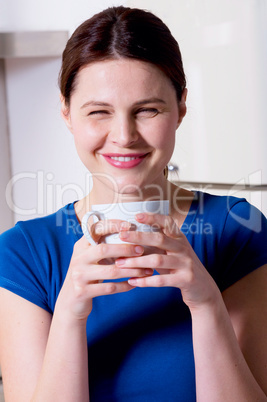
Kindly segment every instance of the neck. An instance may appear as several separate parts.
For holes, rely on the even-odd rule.
[[[93,178],[93,185],[89,194],[83,199],[76,203],[75,207],[76,213],[79,218],[88,211],[91,210],[91,205],[135,202],[149,200],[171,200],[172,184],[162,176],[162,178],[156,182],[141,188],[137,188],[133,186],[127,188],[128,191],[120,192],[117,183],[111,183],[110,180],[105,182],[103,178],[99,179]],[[114,191],[115,188],[118,191]]]
[[[154,183],[152,183],[141,188],[137,187],[133,185],[127,186],[126,191],[120,192],[118,187],[114,189],[115,186],[103,185],[103,181],[100,184],[98,180],[94,180],[93,187],[88,197],[91,205],[96,204],[103,204],[120,203],[135,202],[149,200],[162,200],[170,198],[171,187],[171,183],[164,177]]]
[[[90,193],[84,198],[75,204],[75,210],[78,220],[80,221],[85,213],[91,210],[91,206],[97,204],[107,204],[123,202],[134,202],[150,200],[170,200],[170,214],[179,221],[179,227],[182,224],[190,207],[193,197],[193,192],[180,188],[175,185],[164,178],[162,185],[156,184],[151,185],[144,190],[130,193],[116,193],[108,187],[94,185]]]

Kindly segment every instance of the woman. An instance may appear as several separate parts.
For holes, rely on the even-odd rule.
[[[0,302],[1,322],[0,350],[5,393],[7,401],[126,401],[267,401],[266,370],[267,254],[266,250],[267,230],[266,219],[244,200],[186,191],[169,184],[164,173],[173,151],[176,132],[186,113],[186,84],[179,47],[167,28],[157,17],[145,11],[115,6],[106,10],[82,24],[71,37],[64,52],[60,80],[62,116],[73,135],[79,156],[93,176],[93,188],[88,196],[47,217],[20,223],[1,236],[0,282],[1,286]],[[140,222],[160,227],[160,233],[131,232],[125,222],[113,220],[92,225],[92,234],[96,242],[109,233],[118,231],[125,244],[90,244],[82,234],[80,221],[93,204],[147,200],[159,196],[170,201],[170,216],[141,214],[135,218]],[[144,246],[155,246],[155,253],[144,255]]]

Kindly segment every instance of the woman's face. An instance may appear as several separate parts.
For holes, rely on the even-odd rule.
[[[62,106],[63,116],[69,128],[73,134],[77,150],[80,158],[88,170],[95,176],[94,185],[116,187],[115,192],[129,194],[139,191],[152,184],[162,186],[164,179],[163,170],[169,161],[173,152],[175,139],[175,132],[185,115],[185,93],[183,97],[179,113],[175,90],[170,81],[157,67],[149,63],[130,59],[116,59],[93,63],[80,70],[76,78],[76,85],[71,97],[70,106],[66,107],[63,99]]]

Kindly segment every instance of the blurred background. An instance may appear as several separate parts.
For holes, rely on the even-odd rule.
[[[102,9],[114,5],[134,6],[150,10],[159,16],[169,27],[180,45],[188,82],[188,113],[177,133],[177,143],[170,165],[170,178],[174,181],[180,181],[184,187],[201,189],[213,193],[244,196],[267,215],[267,137],[266,133],[267,121],[266,107],[267,103],[267,0],[134,0],[130,1],[104,0],[47,0],[43,2],[32,0],[0,0],[0,232],[9,228],[18,220],[23,220],[51,213],[67,203],[82,197],[88,192],[90,176],[77,157],[72,137],[60,117],[59,91],[57,81],[61,60],[60,56],[67,38],[80,23]]]
[[[77,157],[72,137],[60,117],[59,91],[57,81],[61,60],[60,56],[67,38],[79,24],[97,12],[109,6],[121,5],[145,8],[155,13],[167,24],[178,41],[182,52],[188,83],[188,113],[177,133],[177,142],[170,165],[170,179],[189,189],[197,188],[213,193],[245,197],[267,215],[267,137],[266,133],[267,119],[266,107],[267,101],[267,0],[261,0],[111,0],[48,0],[44,1],[28,0],[0,0],[0,233],[13,226],[15,222],[49,214],[66,204],[82,197],[89,191],[90,176]],[[3,398],[0,385],[0,402]]]

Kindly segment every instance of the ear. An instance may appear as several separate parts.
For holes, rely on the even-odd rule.
[[[185,116],[187,111],[186,102],[188,91],[186,87],[183,91],[181,98],[181,99],[178,106],[179,108],[179,116],[177,124],[177,128],[179,127],[182,122],[182,121]]]
[[[69,106],[66,105],[65,99],[63,95],[61,94],[60,93],[61,110],[61,116],[65,122],[70,131],[72,132],[72,128],[70,114],[70,110]]]

